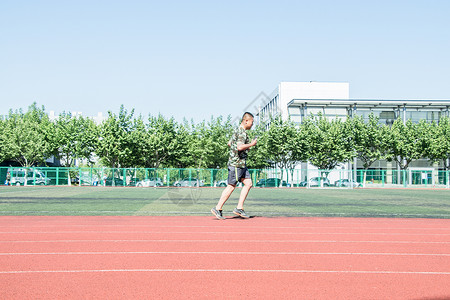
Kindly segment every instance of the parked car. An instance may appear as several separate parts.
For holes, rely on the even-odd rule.
[[[81,185],[86,186],[98,186],[100,183],[98,176],[83,176],[82,174],[81,181]],[[80,177],[78,176],[74,177],[71,177],[71,184],[74,185],[79,185],[80,183]]]
[[[163,186],[163,183],[161,179],[159,178],[149,178],[137,182],[136,185],[138,187],[158,187]]]
[[[79,181],[79,176],[75,176],[77,177],[72,177],[70,178],[72,186],[73,185],[79,185],[80,179]]]
[[[290,184],[286,183],[286,181],[278,178],[270,178],[266,179],[261,179],[256,183],[256,187],[279,187],[280,185],[286,187],[290,187]]]
[[[205,181],[194,178],[185,178],[185,179],[178,181],[177,180],[174,184],[174,186],[181,187],[199,187],[204,186],[204,182]]]
[[[16,168],[8,169],[11,175],[10,184],[19,186],[20,185],[27,185],[46,185],[50,184],[51,180],[50,178],[46,177],[44,173],[43,173],[38,169]]]
[[[300,186],[303,187],[304,187],[308,186],[308,182],[310,187],[318,187],[322,184],[327,187],[331,185],[329,179],[324,177],[313,177],[309,179],[309,181],[304,181],[300,182]]]
[[[226,180],[220,180],[222,181],[218,181],[216,184],[217,187],[226,187],[228,183],[228,181]]]
[[[124,181],[121,179],[117,177],[112,178],[110,177],[109,177],[105,179],[105,186],[124,186]]]
[[[348,179],[342,179],[335,181],[334,185],[337,187],[361,187],[362,185],[363,184],[359,183],[356,181],[355,180],[351,181]]]
[[[134,177],[130,178],[130,179],[128,183],[128,186],[137,186],[137,184],[140,180],[139,178]]]

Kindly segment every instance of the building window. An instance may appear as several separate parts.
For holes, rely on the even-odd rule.
[[[328,119],[332,119],[336,118],[344,120],[346,119],[348,115],[347,113],[347,109],[343,107],[335,108],[337,107],[327,107],[325,108],[324,109],[324,116],[328,118]]]
[[[428,122],[434,122],[432,121],[438,122],[438,121],[441,116],[441,111],[408,111],[407,109],[406,114],[406,120],[411,119],[413,123],[417,123],[424,119]]]
[[[365,122],[369,120],[370,113],[371,114],[375,115],[374,116],[379,118],[379,123],[382,124],[392,125],[395,120],[397,117],[397,112],[395,107],[391,110],[383,109],[385,110],[375,109],[359,109],[357,108],[355,112],[356,117],[357,116],[362,116]]]

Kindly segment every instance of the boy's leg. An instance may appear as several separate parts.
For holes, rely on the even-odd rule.
[[[234,190],[238,181],[239,176],[238,173],[238,168],[233,166],[228,166],[228,173],[227,186],[222,193],[222,194],[216,206],[216,210],[222,210],[222,208],[225,203],[228,199]]]
[[[216,209],[218,210],[222,210],[222,208],[225,203],[228,199],[234,190],[235,188],[235,186],[229,184],[224,190],[222,193],[222,194],[217,205],[216,204]]]
[[[241,191],[239,200],[238,204],[237,209],[243,209],[244,202],[252,186],[252,182],[251,178],[246,178],[242,180],[244,186],[243,187]]]

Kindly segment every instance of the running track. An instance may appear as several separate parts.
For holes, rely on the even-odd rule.
[[[450,299],[450,220],[422,219],[293,218],[252,218],[247,220],[232,218],[222,221],[209,217],[19,217],[0,217],[0,299],[196,299],[249,297],[259,299]]]

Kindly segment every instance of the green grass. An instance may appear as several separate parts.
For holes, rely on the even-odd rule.
[[[223,188],[144,188],[100,187],[9,187],[2,186],[0,190],[0,215],[210,215],[209,210],[217,203]],[[356,217],[450,218],[450,190],[392,189],[268,189],[253,188],[250,192],[245,205],[246,210],[250,215],[271,217],[282,216],[321,216]],[[240,191],[238,187],[224,207],[224,212],[228,215],[236,205]]]

